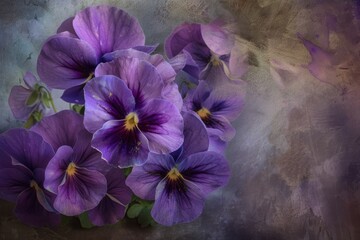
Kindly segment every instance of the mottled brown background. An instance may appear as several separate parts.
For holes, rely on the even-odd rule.
[[[201,239],[267,239],[271,240],[324,239],[355,240],[360,239],[360,131],[359,30],[360,24],[359,1],[341,0],[223,0],[219,1],[195,0],[121,0],[117,1],[43,0],[0,0],[0,91],[0,132],[21,124],[13,119],[7,103],[8,94],[12,86],[17,84],[26,70],[35,70],[37,55],[44,40],[55,31],[60,22],[86,6],[102,3],[108,3],[123,8],[138,18],[144,29],[149,44],[157,42],[161,43],[174,26],[184,21],[206,22],[219,17],[235,21],[233,29],[238,35],[238,44],[248,57],[249,69],[243,78],[247,83],[247,93],[245,109],[235,123],[237,135],[230,144],[227,155],[233,173],[227,186],[211,195],[200,218],[191,223],[168,227],[158,226],[142,229],[133,221],[126,221],[112,226],[83,230],[76,221],[53,229],[33,229],[18,222],[12,215],[12,204],[0,201],[0,239]],[[300,33],[307,39],[324,48],[333,55],[331,62],[319,65],[326,81],[320,82],[305,68],[312,59],[296,34]],[[329,16],[335,17],[336,23],[329,27],[327,20]]]

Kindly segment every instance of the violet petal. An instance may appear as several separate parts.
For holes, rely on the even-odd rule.
[[[57,151],[53,158],[50,161],[46,168],[45,175],[44,187],[49,191],[56,194],[58,193],[58,186],[62,184],[66,179],[65,172],[68,166],[68,165],[71,161],[71,157],[74,152],[72,148],[68,146],[61,146]]]
[[[96,6],[94,7],[89,7],[77,13],[73,21],[73,26],[79,38],[88,42],[96,51],[98,56],[101,56],[106,53],[121,49],[125,49],[137,46],[144,45],[145,41],[145,37],[141,27],[136,18],[131,16],[124,11],[115,7],[105,6]]]
[[[44,139],[47,142],[53,147],[55,151],[62,145],[74,146],[76,141],[78,132],[84,129],[83,122],[83,117],[73,111],[69,110],[63,110],[53,115],[43,118],[41,121],[31,128],[31,131],[35,132],[41,135]]]
[[[36,190],[30,187],[21,193],[18,198],[16,204],[15,210],[15,214],[19,220],[31,226],[37,227],[48,226],[54,226],[60,224],[60,215],[56,213],[47,211],[40,203],[37,198]]]
[[[183,177],[187,180],[190,181],[200,188],[202,192],[206,195],[218,188],[225,185],[228,181],[230,174],[230,169],[225,157],[220,154],[213,152],[202,152],[200,153],[196,153],[191,155],[180,163],[178,168]]]
[[[54,152],[52,148],[48,143],[44,141],[42,137],[36,133],[23,129],[17,128],[19,129],[11,129],[7,131],[0,136],[0,149],[8,154],[12,159],[13,165],[21,165],[27,168],[32,171],[37,168],[45,168],[50,160],[53,156]]]
[[[65,37],[59,34],[48,39],[43,46],[38,59],[37,66],[37,70],[41,80],[49,86],[58,89],[65,89],[80,85],[86,81],[94,70],[96,65],[98,64],[98,57],[92,47],[84,41],[71,37]]]
[[[58,194],[54,202],[54,208],[61,213],[67,216],[71,216],[78,215],[97,206],[106,193],[106,178],[102,174],[97,171],[93,170],[89,170],[85,168],[77,168],[75,175],[67,177],[64,183],[58,187]]]
[[[155,194],[156,188],[159,182],[163,179],[173,166],[175,166],[175,162],[171,155],[165,154],[158,154],[150,153],[148,159],[144,165],[137,167],[133,167],[131,174],[127,177],[126,181],[126,185],[128,185],[135,194],[141,198],[147,200],[155,200]]]
[[[167,179],[163,179],[158,185],[156,189],[156,199],[154,205],[152,209],[151,214],[155,221],[161,224],[166,226],[170,226],[179,223],[184,223],[192,221],[200,215],[203,209],[204,203],[204,197],[201,189],[194,184],[190,182],[186,181],[184,182],[186,191],[179,190],[175,188],[170,186]]]
[[[102,128],[95,132],[92,142],[92,146],[102,153],[102,157],[111,164],[115,165],[119,165],[121,167],[127,167],[135,165],[139,165],[143,164],[146,160],[149,152],[148,148],[148,142],[141,132],[137,130],[131,131],[127,131],[124,126],[124,120],[112,120],[105,123]]]
[[[169,102],[159,99],[156,99],[149,101],[147,105],[139,111],[139,128],[149,141],[149,148],[151,152],[158,153],[169,153],[178,149],[183,143],[183,119],[176,106]]]
[[[118,119],[124,119],[127,114],[132,111],[135,106],[135,100],[131,92],[122,80],[114,76],[107,75],[105,76],[97,77],[89,82],[85,88],[85,98],[86,102],[85,106],[84,123],[85,126],[88,131],[93,132],[101,128],[106,121]]]

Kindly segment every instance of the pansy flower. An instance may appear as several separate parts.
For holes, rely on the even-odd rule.
[[[16,202],[15,210],[15,214],[19,220],[29,225],[38,227],[43,226],[52,226],[60,223],[60,215],[54,209],[52,205],[55,197],[52,193],[44,189],[43,185],[45,169],[49,161],[53,157],[54,152],[51,146],[42,139],[42,137],[35,133],[24,129],[12,129],[0,135],[0,197],[11,202]]]
[[[85,130],[81,130],[78,134],[76,142],[73,148],[65,145],[58,148],[54,156],[46,167],[44,184],[45,188],[56,195],[54,202],[54,208],[59,212],[65,215],[70,216],[78,215],[97,206],[106,194],[107,184],[105,177],[99,170],[104,162],[101,158],[101,154],[90,146],[92,135]]]
[[[235,130],[231,125],[230,121],[235,120],[239,115],[242,109],[244,100],[244,89],[237,84],[223,84],[223,86],[215,88],[211,88],[205,81],[199,81],[199,84],[196,89],[189,93],[184,101],[185,108],[196,113],[200,118],[209,130],[209,134],[213,137],[217,134],[222,141],[228,142],[235,136]]]
[[[57,195],[54,202],[54,208],[61,213],[65,215],[76,215],[91,209],[95,207],[105,195],[106,191],[106,177],[103,175],[107,170],[106,162],[102,160],[99,152],[98,152],[90,146],[92,135],[85,130],[83,123],[83,117],[72,111],[66,109],[51,116],[46,117],[40,122],[30,129],[41,135],[53,147],[56,152],[54,157],[50,161],[46,169],[44,186],[50,191]]]
[[[21,120],[28,120],[35,111],[42,115],[44,115],[49,111],[45,111],[47,106],[43,104],[49,104],[50,98],[51,98],[49,90],[42,86],[41,84],[31,72],[26,72],[23,78],[25,86],[17,85],[12,88],[9,97],[9,105],[12,112],[15,118]]]
[[[125,184],[125,177],[122,170],[114,167],[106,173],[105,177],[107,181],[107,191],[105,196],[95,208],[88,211],[88,216],[93,225],[100,226],[107,224],[113,224],[117,222],[124,217],[127,204],[131,202],[132,192]]]
[[[165,41],[165,52],[170,59],[183,55],[187,58],[186,63],[183,69],[192,78],[190,79],[196,83],[200,79],[212,81],[227,79],[234,79],[238,80],[244,72],[244,58],[241,53],[234,44],[235,40],[234,35],[219,21],[215,21],[209,24],[185,23],[176,28]]]
[[[76,14],[76,16],[65,21],[60,27],[57,34],[49,38],[43,46],[37,62],[37,69],[40,77],[48,86],[58,89],[65,89],[62,99],[68,102],[84,104],[83,92],[83,88],[88,81],[93,78],[95,68],[102,60],[103,55],[117,50],[130,48],[144,45],[145,41],[145,37],[141,27],[137,19],[120,9],[108,6],[96,6],[86,8]],[[139,49],[146,49],[144,46]]]
[[[91,145],[102,153],[102,157],[110,163],[124,167],[143,164],[146,160],[149,152],[162,153],[168,153],[173,151],[180,147],[183,142],[183,120],[181,114],[173,103],[155,97],[161,96],[161,79],[153,75],[154,67],[142,60],[141,64],[134,64],[125,65],[129,67],[120,69],[128,69],[134,73],[124,74],[126,81],[114,76],[108,75],[95,78],[85,86],[85,111],[84,122],[85,126],[89,131],[95,133]],[[134,63],[132,58],[129,63]]]
[[[83,123],[83,117],[73,111],[69,110],[63,110],[53,115],[45,117],[38,123],[31,128],[31,131],[35,132],[42,136],[46,142],[50,144],[53,148],[56,152],[58,148],[64,145],[74,147],[78,137],[80,131],[85,130]]]
[[[124,73],[122,75],[118,69],[127,66],[121,58],[134,58],[145,61],[149,63],[154,66],[161,79],[163,84],[163,88],[161,92],[162,98],[163,98],[173,103],[180,109],[182,108],[183,101],[179,91],[178,86],[175,81],[177,73],[181,67],[177,68],[172,65],[167,61],[165,60],[163,56],[159,54],[155,54],[151,55],[145,52],[140,51],[133,49],[128,49],[124,50],[118,50],[108,54],[104,55],[104,58],[107,62],[99,64],[95,71],[95,76],[97,77],[103,75],[114,75],[120,78],[125,78]],[[178,60],[176,64],[182,64],[181,61],[183,60]]]
[[[190,222],[199,216],[203,210],[205,198],[216,189],[226,184],[228,180],[230,172],[228,164],[225,158],[220,154],[214,152],[206,151],[208,147],[208,141],[206,129],[201,121],[194,115],[190,113],[184,113],[185,126],[184,133],[185,137],[183,146],[179,150],[169,154],[150,154],[147,162],[143,166],[134,167],[131,173],[126,180],[126,184],[130,187],[137,196],[147,200],[155,200],[151,214],[155,221],[163,225],[168,226],[179,223]]]

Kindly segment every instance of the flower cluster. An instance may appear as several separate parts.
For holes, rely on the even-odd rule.
[[[14,86],[10,94],[9,103],[16,119],[26,121],[25,128],[11,129],[0,135],[0,198],[16,203],[15,214],[24,223],[34,226],[52,226],[59,223],[61,215],[86,217],[93,225],[99,226],[116,223],[126,215],[131,218],[148,219],[143,215],[150,214],[154,222],[167,226],[192,221],[201,214],[206,197],[217,188],[225,186],[231,173],[224,152],[227,144],[236,134],[230,122],[237,118],[243,106],[244,96],[244,85],[240,79],[243,65],[235,45],[235,38],[222,22],[216,21],[209,24],[183,24],[177,27],[165,41],[166,58],[159,54],[152,54],[158,45],[145,45],[145,37],[138,20],[119,8],[105,6],[87,7],[62,23],[56,34],[48,38],[42,47],[37,64],[37,71],[41,82],[32,73],[26,73],[24,79],[26,86]],[[51,88],[64,90],[61,99],[71,104],[71,109],[57,112],[50,93]],[[185,77],[180,78],[177,73],[183,73]]]

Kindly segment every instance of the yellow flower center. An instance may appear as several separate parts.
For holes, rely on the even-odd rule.
[[[213,54],[211,56],[210,62],[211,62],[213,66],[217,66],[221,65],[221,61],[219,57],[217,55]]]
[[[134,128],[136,128],[139,121],[139,119],[136,113],[134,112],[132,112],[128,114],[125,118],[125,129],[129,131],[134,130]]]
[[[197,111],[197,113],[200,117],[202,120],[207,119],[211,114],[209,110],[206,108],[205,107],[201,108],[201,109]]]
[[[170,180],[175,181],[179,179],[180,178],[182,179],[183,177],[180,172],[179,172],[177,168],[176,169],[175,167],[171,169],[167,174],[167,178]]]
[[[69,176],[71,176],[75,175],[76,171],[76,167],[75,163],[71,162],[68,166],[66,170],[66,174]]]

